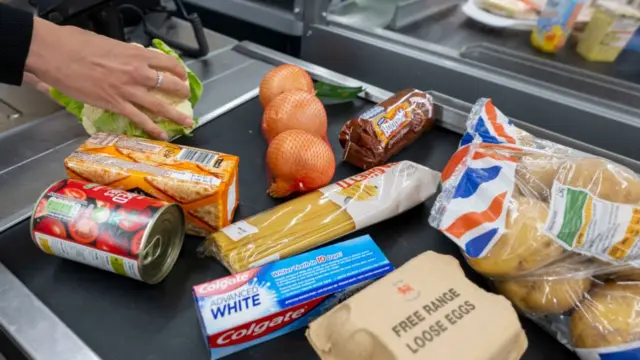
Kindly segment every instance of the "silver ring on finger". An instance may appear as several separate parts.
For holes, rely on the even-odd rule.
[[[157,78],[156,83],[153,89],[157,89],[161,87],[163,80],[163,73],[159,71],[157,71]]]

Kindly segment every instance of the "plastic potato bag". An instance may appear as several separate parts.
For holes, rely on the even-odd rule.
[[[535,137],[519,129],[486,98],[476,103],[467,121],[467,130],[458,149],[442,173],[442,190],[431,212],[430,223],[461,247],[470,267],[492,279],[496,290],[512,301],[516,308],[548,330],[585,360],[606,359],[640,359],[640,177],[632,171],[613,162]]]
[[[216,257],[233,273],[244,271],[251,268],[301,253],[355,231],[382,221],[402,213],[423,202],[437,191],[439,173],[409,161],[402,161],[376,167],[286,202],[256,215],[228,226],[208,237],[201,249],[207,255]]]

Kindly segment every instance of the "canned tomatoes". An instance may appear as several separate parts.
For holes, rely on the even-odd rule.
[[[164,279],[175,264],[183,242],[185,227],[185,218],[182,209],[177,205],[101,185],[68,179],[56,182],[43,193],[37,203],[31,218],[31,229],[33,240],[44,252],[139,280],[151,284],[157,283]]]

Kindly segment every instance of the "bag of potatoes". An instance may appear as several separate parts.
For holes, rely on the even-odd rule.
[[[442,191],[432,209],[430,223],[461,247],[469,265],[475,270],[493,280],[495,290],[509,299],[517,309],[549,330],[562,342],[574,350],[583,360],[602,359],[640,359],[640,177],[630,169],[604,159],[535,137],[516,127],[486,98],[477,102],[468,118],[467,129],[459,148],[442,173]]]

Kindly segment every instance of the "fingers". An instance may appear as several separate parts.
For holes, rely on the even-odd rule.
[[[189,127],[193,125],[193,121],[190,115],[188,115],[178,110],[164,99],[160,97],[156,96],[149,92],[137,92],[130,97],[130,101],[145,108],[155,115],[165,118],[183,126]]]
[[[168,73],[163,73],[163,77],[162,82],[158,90],[167,93],[172,94],[181,98],[184,99],[190,98],[191,92],[189,85],[178,78]],[[157,73],[156,75],[156,81],[157,79]]]
[[[33,74],[25,72],[23,75],[23,83],[29,84],[37,90],[49,96],[49,95],[50,90],[51,86],[43,82]]]
[[[157,70],[149,69],[140,69],[135,72],[135,76],[138,83],[148,90],[156,90],[184,99],[190,98],[190,89],[188,84],[169,73],[161,72],[162,76],[159,88],[156,88],[159,79],[158,77],[159,73]]]
[[[187,78],[187,72],[184,65],[172,56],[165,54],[159,51],[151,51],[147,50],[146,53],[147,61],[150,68],[155,69],[173,74],[175,76],[179,79],[186,80]]]
[[[185,99],[189,98],[190,94],[190,89],[188,84],[182,81],[178,78],[169,73],[163,72],[161,81],[160,86],[157,90],[169,94]],[[158,71],[150,69],[146,72],[145,79],[146,77],[145,85],[150,89],[154,89],[157,84],[158,80]]]
[[[127,103],[120,112],[124,116],[130,119],[144,131],[152,137],[162,140],[168,140],[167,134],[147,116],[130,103]]]

